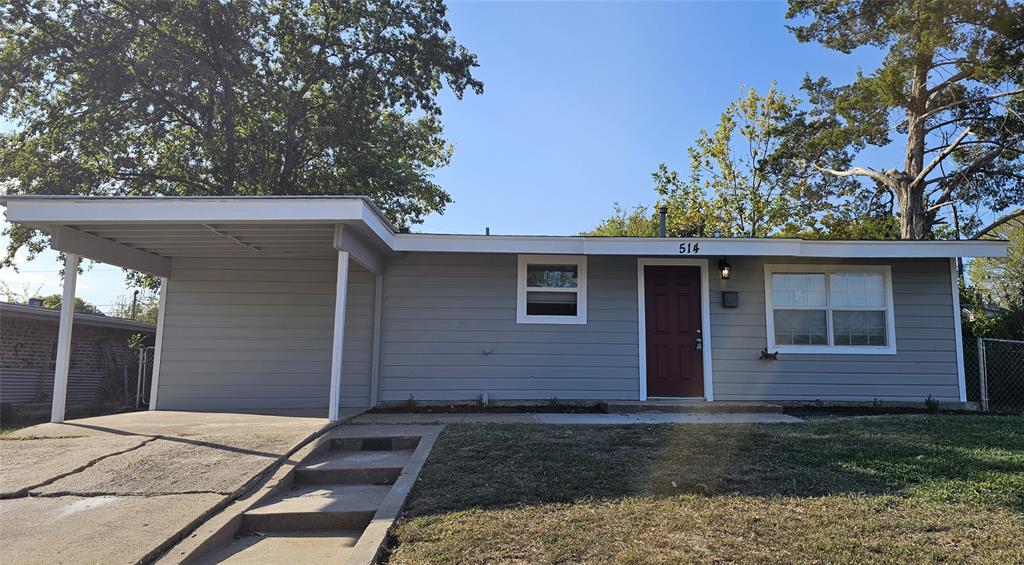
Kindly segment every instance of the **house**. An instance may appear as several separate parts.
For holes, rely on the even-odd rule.
[[[60,311],[36,305],[16,304],[0,302],[0,404],[19,404],[48,401],[52,398],[54,377],[54,363],[57,347]],[[131,370],[130,378],[133,386],[137,379],[138,352],[129,348],[129,341],[135,334],[143,334],[151,343],[157,327],[153,324],[108,316],[74,313],[67,387],[68,403],[85,404],[105,400],[100,390],[102,381],[107,378],[117,377],[117,383],[121,385],[126,367]]]
[[[929,396],[951,404],[966,402],[955,257],[1005,255],[1006,241],[808,241],[793,239],[694,238],[619,238],[422,234],[399,232],[370,200],[362,197],[106,198],[6,196],[8,220],[52,234],[51,246],[67,253],[67,272],[74,274],[79,255],[162,276],[152,408],[190,410],[269,409],[323,407],[334,420],[342,409],[408,401],[543,400],[643,400],[661,397],[690,397],[712,401],[887,401],[919,403]],[[57,358],[56,381],[62,386],[67,372],[66,349]],[[65,297],[74,296],[75,276],[65,280]],[[54,420],[64,417],[61,400],[55,396]]]

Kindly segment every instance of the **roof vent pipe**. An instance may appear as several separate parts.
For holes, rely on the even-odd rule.
[[[668,209],[667,205],[659,208],[659,214],[658,237],[662,238],[666,237],[666,221]]]

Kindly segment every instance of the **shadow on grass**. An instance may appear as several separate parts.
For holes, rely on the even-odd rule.
[[[606,426],[475,425],[449,426],[438,440],[406,508],[409,518],[477,508],[494,508],[640,496],[660,497],[680,494],[815,497],[839,494],[895,495],[915,499],[1004,507],[1024,513],[1024,418],[921,416],[887,416],[871,418],[825,419],[802,425],[706,425]]]

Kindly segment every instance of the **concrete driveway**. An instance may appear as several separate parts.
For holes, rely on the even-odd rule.
[[[297,415],[284,416],[159,411],[130,413],[33,426],[0,438],[0,545],[3,563],[134,563],[152,558],[214,512],[220,509],[307,439],[329,427],[326,418]]]

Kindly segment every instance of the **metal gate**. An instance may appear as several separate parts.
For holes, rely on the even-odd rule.
[[[154,346],[138,349],[137,354],[128,358],[124,364],[123,375],[123,386],[124,396],[123,401],[126,406],[133,406],[138,409],[148,407],[152,374]]]
[[[979,338],[964,343],[964,358],[968,400],[979,403],[982,411],[1024,413],[1024,341],[989,338]]]

